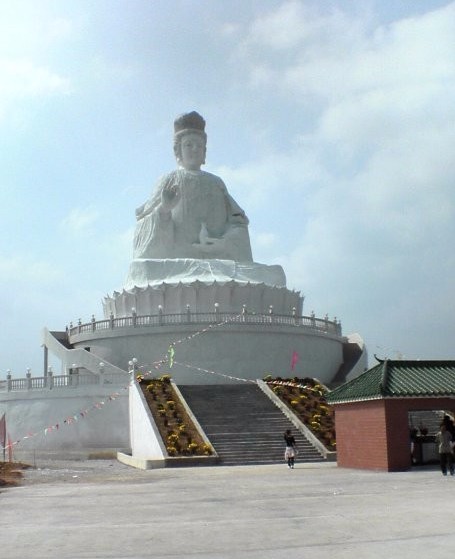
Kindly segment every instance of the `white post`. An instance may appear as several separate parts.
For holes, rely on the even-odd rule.
[[[26,372],[27,386],[27,390],[31,390],[32,386],[31,375],[31,369],[27,367]]]

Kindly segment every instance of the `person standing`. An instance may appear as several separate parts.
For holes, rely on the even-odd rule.
[[[447,469],[449,469],[451,475],[453,476],[455,472],[454,465],[454,460],[452,444],[452,435],[448,430],[446,424],[443,422],[440,427],[440,431],[436,434],[436,444],[438,445],[438,449],[440,460],[440,465],[442,473],[445,477],[447,474]]]
[[[292,434],[290,429],[287,429],[284,435],[284,438],[286,446],[285,451],[285,459],[290,469],[294,469],[295,458],[296,452],[296,444],[294,436]]]

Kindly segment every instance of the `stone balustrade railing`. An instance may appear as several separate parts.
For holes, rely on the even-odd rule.
[[[89,323],[83,323],[79,320],[76,326],[71,325],[67,330],[68,337],[86,333],[123,328],[133,328],[196,324],[197,325],[226,323],[259,325],[270,326],[277,325],[297,327],[309,329],[319,332],[338,336],[342,335],[341,323],[335,319],[330,321],[327,315],[324,319],[316,318],[313,314],[309,316],[285,315],[274,314],[271,307],[268,314],[260,314],[248,313],[244,307],[241,313],[222,313],[215,305],[215,311],[211,313],[193,313],[188,306],[185,313],[165,314],[160,311],[155,315],[137,315],[133,308],[131,316],[115,318],[112,316],[108,319],[97,321],[94,316]],[[38,377],[32,377],[29,369],[25,378],[13,379],[10,371],[7,372],[6,380],[0,380],[0,392],[54,389],[65,388],[75,388],[81,386],[110,384],[117,385],[125,385],[126,373],[116,372],[115,367],[110,366],[113,372],[104,371],[104,363],[99,363],[99,373],[84,373],[78,368],[68,374],[60,375],[54,375],[50,370],[46,375]]]
[[[319,332],[341,336],[342,334],[341,324],[337,319],[329,320],[327,316],[322,319],[314,316],[278,315],[273,313],[273,309],[267,314],[260,314],[248,313],[244,307],[242,313],[225,313],[217,310],[211,313],[192,313],[189,306],[184,313],[164,314],[160,311],[154,315],[138,315],[133,311],[131,316],[116,318],[112,315],[107,319],[97,321],[93,315],[91,322],[83,323],[79,320],[77,325],[70,324],[68,331],[69,338],[75,335],[107,330],[122,328],[155,327],[176,325],[229,323],[236,324],[277,325],[309,328]]]
[[[11,372],[8,372],[5,380],[0,381],[0,392],[8,392],[38,390],[69,389],[85,386],[108,385],[125,386],[129,380],[127,374],[116,374],[104,373],[94,374],[78,372],[78,370],[74,370],[68,374],[60,375],[54,375],[51,370],[45,376],[33,377],[28,371],[25,378],[13,378]]]

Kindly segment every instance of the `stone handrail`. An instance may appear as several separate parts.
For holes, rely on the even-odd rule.
[[[81,373],[75,372],[65,375],[55,375],[50,371],[47,375],[33,378],[29,372],[25,378],[12,378],[9,372],[6,380],[0,382],[0,392],[10,392],[36,390],[74,389],[83,386],[107,385],[118,386],[126,386],[128,383],[128,376],[124,373],[119,374],[103,373],[96,375],[89,373]]]
[[[42,334],[43,345],[47,348],[68,367],[75,363],[79,368],[83,368],[97,375],[100,371],[100,364],[102,363],[103,373],[113,375],[122,375],[125,379],[127,372],[108,362],[103,360],[98,356],[81,348],[69,349],[64,346],[47,328],[44,328]]]
[[[106,330],[111,330],[121,328],[130,328],[193,324],[215,324],[224,322],[233,324],[272,325],[277,325],[308,328],[319,332],[342,336],[341,323],[335,319],[332,321],[327,318],[321,319],[314,316],[302,316],[269,314],[258,314],[243,312],[237,314],[217,311],[209,313],[193,313],[189,309],[182,313],[168,314],[159,313],[154,315],[138,315],[134,313],[130,316],[114,318],[112,315],[107,319],[97,321],[94,317],[87,323],[78,322],[76,326],[70,325],[68,332],[69,338],[76,335]]]

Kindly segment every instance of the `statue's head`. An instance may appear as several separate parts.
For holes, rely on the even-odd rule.
[[[199,169],[201,164],[205,163],[206,147],[207,137],[205,131],[205,121],[201,115],[194,111],[183,114],[176,118],[174,122],[174,152],[177,162],[185,168],[194,170]],[[193,156],[197,159],[194,161],[187,161],[184,152],[191,145],[195,145],[195,149],[202,153]]]

